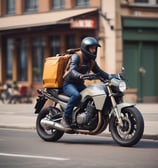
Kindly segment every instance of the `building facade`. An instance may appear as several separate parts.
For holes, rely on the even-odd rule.
[[[18,81],[18,83],[31,85],[35,90],[42,86],[42,76],[44,59],[49,56],[54,56],[58,53],[63,54],[69,48],[78,48],[82,39],[87,36],[93,36],[98,39],[102,47],[99,49],[98,54],[97,61],[104,70],[110,73],[120,72],[123,65],[126,70],[126,75],[128,79],[129,90],[128,94],[130,93],[136,97],[136,101],[144,102],[148,101],[158,101],[158,88],[157,90],[158,79],[156,76],[158,69],[156,65],[158,64],[158,17],[157,13],[158,7],[158,0],[112,0],[108,1],[104,0],[29,0],[0,0],[0,81],[3,85],[7,80]]]
[[[137,101],[142,102],[158,102],[158,89],[157,87],[158,83],[158,79],[157,75],[158,71],[158,32],[158,0],[143,0],[139,1],[139,0],[134,1],[130,0],[127,4],[127,2],[122,3],[120,8],[122,28],[122,62],[126,69],[126,75],[129,76],[128,81],[128,87],[137,89]]]

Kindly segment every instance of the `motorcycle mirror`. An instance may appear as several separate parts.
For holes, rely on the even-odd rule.
[[[122,74],[125,70],[125,68],[124,67],[121,68],[122,72]]]

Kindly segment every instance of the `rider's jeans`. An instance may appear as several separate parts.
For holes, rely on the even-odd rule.
[[[85,89],[86,86],[83,84],[65,84],[63,87],[63,89],[64,93],[70,97],[69,102],[68,100],[67,106],[64,112],[64,117],[67,118],[71,118],[71,115],[74,107],[77,105],[81,98],[80,91],[83,91],[81,90]]]

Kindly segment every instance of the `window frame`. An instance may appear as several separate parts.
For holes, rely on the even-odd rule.
[[[38,4],[38,0],[24,0],[24,13],[33,13],[37,12],[38,6],[37,2]]]
[[[135,0],[135,3],[144,4],[146,4],[153,5],[158,3],[158,0]]]
[[[13,78],[13,65],[14,51],[14,40],[13,38],[10,38],[6,39],[6,61],[5,63],[6,77],[7,82],[8,80],[12,80]]]
[[[28,81],[28,40],[24,38],[20,38],[18,39],[17,40],[18,45],[17,52],[17,62],[18,66],[17,67],[17,80],[20,82],[24,82]]]
[[[44,60],[45,46],[46,40],[45,42],[45,37],[41,36],[43,37],[36,37],[32,39],[32,81],[35,82],[41,82],[42,80],[43,64]]]
[[[78,7],[76,8],[81,7],[89,7],[90,5],[90,0],[76,0],[75,3],[75,7]]]
[[[65,9],[65,0],[52,0],[51,4],[52,8],[52,10],[61,10]]]
[[[61,36],[59,35],[53,35],[49,38],[51,38],[50,46],[52,46],[50,48],[51,52],[50,50],[51,56],[55,56],[56,54],[60,54],[61,44]]]
[[[15,15],[15,8],[16,10],[15,5],[16,1],[14,0],[5,0],[5,11],[6,9],[5,14],[8,15]]]
[[[76,48],[76,34],[67,34],[65,37],[65,39],[66,49],[75,48]]]

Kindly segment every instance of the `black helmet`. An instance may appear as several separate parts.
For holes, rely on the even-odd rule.
[[[101,47],[97,40],[93,37],[87,37],[83,39],[81,43],[81,51],[82,51],[84,56],[87,57],[89,58],[87,59],[96,59],[97,50],[97,48],[95,53],[91,53],[89,50],[89,47],[92,46]]]

